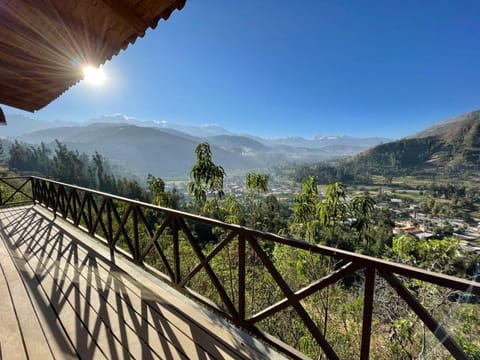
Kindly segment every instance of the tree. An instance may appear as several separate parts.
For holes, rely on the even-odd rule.
[[[330,227],[335,228],[342,225],[347,218],[347,212],[348,208],[346,202],[346,187],[340,182],[336,182],[327,184],[325,199],[317,205],[317,213],[320,220],[320,224],[324,227]]]
[[[172,207],[173,203],[171,197],[165,190],[165,182],[160,177],[156,177],[150,174],[147,176],[147,181],[152,197],[151,203],[158,206]]]
[[[25,146],[16,140],[10,147],[9,152],[9,158],[8,165],[10,169],[26,170],[25,169],[29,170],[28,157],[29,159],[28,153],[29,149]]]
[[[230,223],[243,225],[244,217],[244,210],[242,204],[236,196],[232,195],[228,195],[225,200],[225,209],[226,215],[224,219],[226,222]]]
[[[2,167],[6,165],[6,158],[4,150],[3,143],[4,142],[0,141],[0,166]]]
[[[203,207],[207,201],[207,197],[210,193],[215,201],[223,198],[224,194],[223,187],[223,183],[226,173],[222,167],[213,163],[210,145],[206,142],[198,145],[195,150],[197,158],[197,162],[191,167],[190,176],[191,180],[188,185],[188,191],[198,205]]]
[[[316,209],[318,205],[318,192],[317,181],[314,176],[309,176],[302,182],[302,191],[296,195],[293,208],[294,218],[294,223],[300,224],[300,228],[293,231],[303,237],[307,237],[307,240],[311,241],[315,241],[316,234],[318,233],[319,223],[316,215]]]
[[[356,197],[351,200],[349,208],[350,215],[352,216],[351,221],[351,227],[358,231],[361,241],[365,243],[368,247],[369,241],[369,236],[368,231],[373,222],[373,214],[375,205],[375,201],[370,197],[365,195],[361,195]]]
[[[116,192],[116,185],[114,177],[111,173],[107,161],[97,152],[92,156],[90,168],[94,179],[94,186],[103,191],[110,192]]]
[[[57,148],[56,148],[53,160],[53,176],[57,179],[72,184],[80,185],[84,184],[88,186],[90,185],[86,170],[86,165],[84,161],[86,159],[81,159],[80,154],[76,151],[71,150],[64,144],[57,140],[56,139]]]
[[[246,189],[251,193],[256,193],[258,194],[267,192],[268,186],[269,177],[267,174],[255,173],[251,172],[253,173],[247,173],[245,180]]]

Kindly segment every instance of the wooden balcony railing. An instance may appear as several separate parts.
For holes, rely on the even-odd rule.
[[[380,277],[393,289],[455,359],[469,359],[451,334],[424,306],[404,284],[403,279],[416,279],[427,283],[474,296],[480,296],[480,283],[432,272],[409,266],[254,230],[195,215],[38,177],[0,178],[3,189],[11,188],[9,195],[0,196],[2,206],[27,200],[44,207],[105,243],[110,248],[112,259],[119,253],[130,258],[134,262],[161,277],[175,288],[193,297],[233,323],[294,358],[306,358],[303,354],[260,328],[259,323],[272,318],[285,309],[293,310],[310,333],[328,359],[337,359],[338,355],[318,324],[312,317],[303,301],[314,294],[356,274],[360,274],[364,280],[360,349],[359,354],[361,359],[369,359],[376,286]],[[271,255],[274,246],[284,246],[293,251],[304,251],[311,256],[321,256],[335,260],[336,266],[328,273],[297,289],[282,274]],[[255,285],[255,276],[247,268],[253,265],[257,268],[262,267],[268,274],[282,298],[259,309],[251,304],[254,297],[247,288]],[[206,281],[207,296],[193,289],[196,277],[201,271],[204,275],[201,281]],[[227,249],[230,262],[227,272],[218,270],[226,264],[211,265]],[[229,286],[225,286],[222,278],[228,279]],[[211,244],[210,238],[218,239],[217,243]],[[185,263],[193,264],[187,269]]]

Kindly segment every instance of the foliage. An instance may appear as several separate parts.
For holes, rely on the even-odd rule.
[[[355,156],[338,161],[297,166],[293,170],[293,179],[300,182],[309,176],[315,176],[320,183],[340,181],[347,184],[372,184],[375,176],[382,176],[386,184],[391,184],[393,176],[423,176],[431,178],[438,176],[451,178],[456,181],[460,178],[478,177],[479,173],[480,149],[480,121],[461,125],[444,134],[432,136],[403,139],[379,145]]]
[[[293,232],[297,234],[302,238],[305,238],[310,241],[315,241],[319,234],[320,223],[316,215],[316,210],[319,203],[317,181],[315,177],[311,176],[303,180],[301,192],[295,196],[295,202],[293,208],[294,217]]]
[[[144,188],[135,180],[124,178],[116,178],[112,172],[109,164],[106,159],[96,152],[91,156],[71,150],[64,144],[56,140],[56,147],[53,153],[43,142],[39,146],[28,145],[15,141],[9,149],[9,153],[8,164],[9,168],[22,174],[33,175],[40,175],[60,181],[120,195],[127,197],[144,201],[148,201],[149,197]]]
[[[211,194],[215,200],[221,199],[224,195],[223,184],[225,173],[224,168],[213,163],[210,145],[207,143],[202,143],[197,146],[196,150],[197,162],[192,167],[190,174],[191,180],[188,185],[188,191],[195,201],[200,206],[204,206],[207,200],[207,195]]]
[[[154,175],[149,174],[147,178],[147,184],[148,184],[152,199],[151,198],[151,203],[155,205],[173,208],[177,208],[174,203],[174,200],[171,193],[166,192],[165,187],[165,182],[161,178],[153,176]]]
[[[253,173],[247,173],[245,181],[246,188],[249,192],[254,193],[266,193],[268,188],[268,184],[269,176],[266,174],[255,173],[251,172]]]
[[[302,190],[295,198],[293,209],[294,214],[293,221],[290,228],[293,234],[311,241],[350,250],[363,246],[363,251],[370,254],[379,253],[383,250],[381,245],[371,243],[378,240],[376,236],[383,232],[388,222],[382,222],[374,220],[375,213],[375,202],[371,197],[364,195],[356,195],[352,199],[347,198],[346,186],[340,182],[331,183],[327,184],[325,195],[323,199],[318,198],[317,179],[311,175],[302,182]],[[388,235],[382,239],[388,241]]]

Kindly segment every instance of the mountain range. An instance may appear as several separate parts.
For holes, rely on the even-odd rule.
[[[186,176],[195,160],[194,148],[200,143],[205,141],[210,143],[215,162],[222,165],[227,171],[262,169],[278,164],[293,163],[308,163],[340,158],[356,154],[377,144],[389,141],[385,138],[359,138],[348,136],[316,136],[309,139],[298,137],[290,137],[282,139],[267,139],[251,135],[235,134],[216,125],[190,126],[161,121],[144,121],[118,114],[77,123],[58,121],[41,121],[18,115],[7,115],[8,126],[0,129],[0,137],[12,139],[34,144],[42,142],[53,148],[57,139],[73,149],[90,154],[97,151],[126,172],[142,176],[149,173],[164,177]]]
[[[0,136],[31,143],[43,142],[54,148],[56,139],[81,152],[92,153],[97,151],[108,159],[118,168],[122,168],[129,173],[143,176],[148,173],[164,177],[185,176],[195,161],[194,149],[201,142],[210,142],[215,162],[222,165],[229,172],[242,170],[263,169],[277,164],[296,163],[318,163],[326,160],[346,158],[341,163],[344,167],[372,173],[391,174],[458,174],[468,171],[480,172],[480,109],[439,122],[418,133],[397,141],[381,138],[358,138],[347,136],[315,136],[311,138],[293,137],[278,139],[267,139],[251,135],[235,134],[216,125],[190,126],[161,122],[145,122],[122,115],[105,116],[82,123],[50,122],[38,121],[23,116],[9,115],[9,125],[0,129]]]

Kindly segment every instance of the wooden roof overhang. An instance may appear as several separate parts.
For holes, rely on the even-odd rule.
[[[100,66],[130,44],[134,43],[138,37],[142,37],[148,28],[155,28],[160,19],[167,19],[174,10],[183,8],[187,0],[0,0],[0,104],[6,105],[33,112],[49,104],[69,88],[83,78],[83,65]]]

